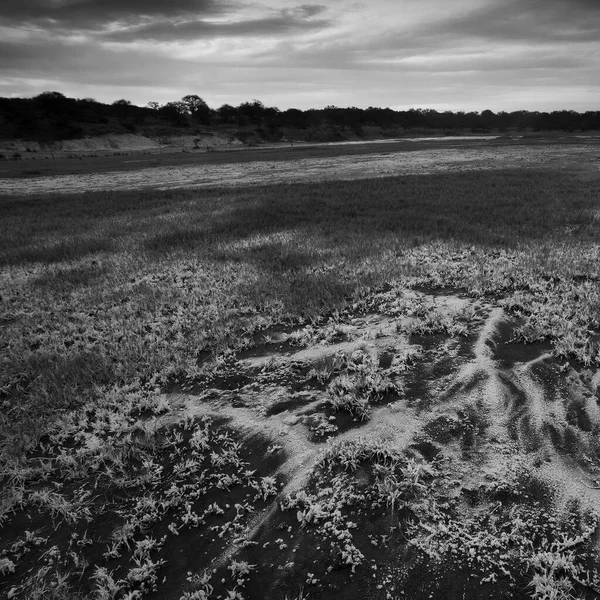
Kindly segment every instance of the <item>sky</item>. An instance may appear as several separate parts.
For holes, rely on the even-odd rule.
[[[30,97],[45,91],[58,91],[70,97],[90,97],[105,103],[124,98],[138,105],[176,100],[187,94],[198,94],[212,107],[258,99],[270,107],[307,109],[327,106],[388,106],[395,109],[478,110],[600,110],[600,0],[308,0],[309,4],[298,0],[0,0],[0,96]]]

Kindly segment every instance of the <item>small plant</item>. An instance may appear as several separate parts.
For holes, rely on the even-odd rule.
[[[96,597],[100,600],[115,600],[123,589],[125,584],[125,582],[115,580],[110,572],[104,567],[96,566],[95,571],[91,578],[94,580]]]
[[[231,572],[231,575],[234,579],[243,578],[249,575],[251,571],[255,569],[257,565],[251,565],[244,561],[238,561],[234,559],[228,567]]]
[[[385,394],[396,393],[400,390],[388,377],[382,374],[375,360],[368,354],[361,350],[357,350],[349,356],[344,354],[338,356],[338,362],[343,370],[342,374],[332,381],[327,390],[329,404],[336,410],[345,410],[362,420],[368,420],[370,416],[370,403],[379,401]]]
[[[6,557],[2,557],[0,560],[0,575],[6,576],[15,572],[16,568],[15,563]]]

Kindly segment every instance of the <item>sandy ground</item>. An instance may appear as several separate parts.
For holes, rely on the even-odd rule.
[[[199,188],[211,186],[238,186],[334,180],[347,180],[444,172],[514,168],[534,168],[567,169],[576,167],[595,177],[600,176],[600,148],[594,143],[547,143],[536,145],[469,143],[448,141],[438,147],[408,151],[375,152],[356,155],[341,155],[300,158],[294,153],[289,160],[236,162],[236,153],[226,153],[219,164],[192,164],[146,167],[147,161],[139,160],[139,170],[135,157],[127,161],[127,169],[98,173],[84,173],[16,178],[0,178],[0,195],[27,195],[112,190]]]
[[[446,316],[470,314],[467,336],[413,336],[402,333],[412,318],[372,314],[351,318],[336,327],[340,338],[330,342],[314,341],[301,349],[288,345],[294,334],[265,334],[268,341],[241,355],[231,372],[246,385],[235,387],[226,378],[193,392],[170,393],[168,402],[193,416],[217,414],[249,439],[259,434],[278,442],[287,458],[278,469],[287,482],[283,494],[303,489],[312,470],[321,456],[325,440],[381,440],[386,446],[408,452],[427,462],[432,451],[453,459],[456,479],[466,491],[482,488],[488,481],[500,479],[516,464],[526,465],[559,491],[558,504],[567,503],[575,497],[591,508],[599,506],[600,494],[595,483],[600,473],[589,457],[593,423],[600,423],[596,402],[581,403],[597,391],[599,373],[571,371],[565,376],[544,344],[522,345],[510,341],[516,320],[492,302],[451,295],[432,296],[406,290],[407,299],[424,302]],[[340,355],[352,356],[358,353],[366,356],[405,391],[382,399],[381,404],[373,403],[369,420],[348,417],[347,413],[335,412],[328,403],[326,387],[306,377],[307,372],[330,369]],[[250,540],[274,517],[275,505],[257,518],[248,534]],[[468,415],[481,425],[473,439],[464,424]],[[225,562],[237,549],[229,546],[223,555],[214,557],[214,566]],[[340,375],[333,368],[329,373],[330,382]],[[407,353],[415,357],[406,369]]]
[[[217,134],[209,135],[189,135],[163,136],[152,138],[134,134],[109,134],[101,136],[44,143],[20,140],[0,141],[0,153],[10,156],[15,153],[37,153],[37,158],[50,157],[58,157],[71,154],[110,153],[121,151],[155,151],[196,147],[201,149],[231,146],[241,146],[242,142],[238,140],[232,140],[229,136]]]

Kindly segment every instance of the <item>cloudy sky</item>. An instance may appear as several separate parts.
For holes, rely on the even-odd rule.
[[[309,0],[303,4],[301,0],[0,0],[0,96],[30,96],[46,91],[58,91],[73,97],[92,97],[107,103],[124,97],[141,106],[150,101],[167,102],[195,92],[213,107],[256,99],[277,107],[376,106],[434,108],[440,110],[600,110],[600,0]]]

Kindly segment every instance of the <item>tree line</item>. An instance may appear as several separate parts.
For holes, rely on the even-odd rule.
[[[366,108],[327,106],[321,109],[302,110],[294,108],[283,110],[265,105],[257,99],[235,106],[227,104],[212,109],[199,95],[186,95],[180,100],[166,103],[150,102],[144,107],[136,106],[124,98],[109,104],[102,103],[90,98],[69,98],[58,92],[45,92],[32,98],[0,98],[0,121],[5,137],[32,139],[69,139],[102,130],[102,126],[117,125],[124,130],[134,133],[144,126],[162,124],[179,128],[206,126],[256,127],[267,130],[323,128],[346,129],[362,136],[367,126],[383,129],[466,131],[474,132],[534,131],[558,130],[566,132],[600,130],[600,111],[577,112],[570,110],[547,112],[532,111],[494,112],[488,109],[481,112],[443,111],[415,108],[407,110],[373,107]]]

